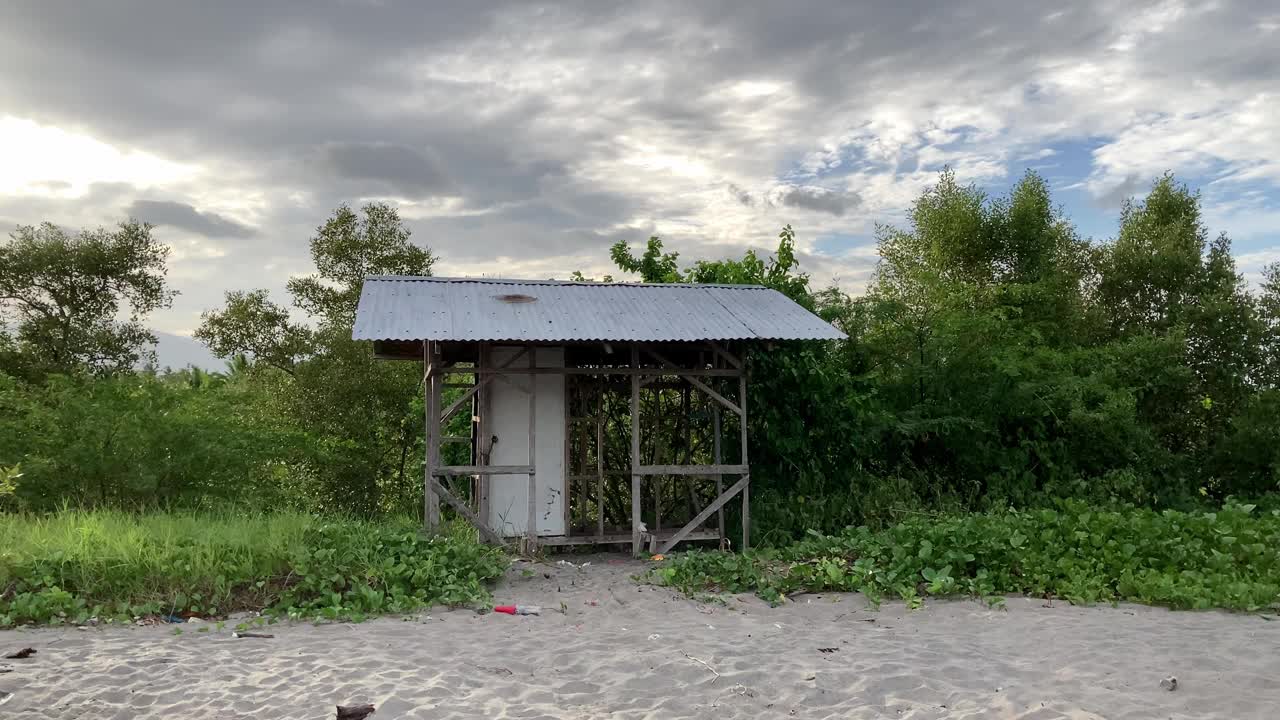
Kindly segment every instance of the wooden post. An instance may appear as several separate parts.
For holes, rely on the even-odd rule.
[[[745,368],[739,374],[739,393],[741,449],[741,458],[740,462],[744,467],[744,479],[749,479],[748,450],[747,397],[747,382]],[[750,505],[749,480],[742,488],[742,540],[741,551],[746,552],[750,547]]]
[[[492,427],[490,418],[492,393],[492,386],[487,386],[480,391],[477,412],[478,416],[475,465],[482,466],[489,465],[492,448]],[[490,475],[478,475],[477,488],[478,516],[488,523],[490,511]],[[478,350],[477,367],[482,369],[488,366],[489,360],[488,344],[481,343]]]
[[[714,463],[719,466],[722,462],[721,427],[721,409],[717,406],[713,406],[713,455]],[[717,512],[718,528],[721,548],[724,549],[726,539],[724,510],[722,506]],[[714,477],[716,485],[716,496],[719,497],[724,492],[723,481],[723,474],[717,473]]]
[[[527,552],[532,553],[536,551],[538,534],[536,525],[537,517],[536,445],[536,402],[538,378],[535,374],[529,374],[530,386],[528,409],[529,414],[528,425],[529,461],[530,471],[528,475],[527,520],[526,534],[527,546]],[[530,346],[528,356],[529,369],[536,369],[536,347]]]
[[[439,447],[442,430],[439,417],[440,384],[443,379],[436,370],[439,359],[439,346],[423,341],[424,363],[424,405],[425,411],[424,424],[424,528],[429,532],[434,532],[438,527],[440,520],[439,496],[433,489],[435,467],[439,465]]]
[[[562,500],[564,536],[569,538],[572,534],[571,502],[573,491],[571,447],[573,434],[575,429],[570,378],[566,375],[562,378],[564,382],[563,395],[563,404],[564,448],[562,470],[563,486]]]
[[[631,502],[633,555],[639,555],[642,547],[641,529],[641,477],[639,473],[640,461],[640,375],[634,372],[631,376],[631,397],[630,401],[631,419],[631,479],[632,493]],[[633,369],[639,368],[639,347],[633,344],[631,350],[631,365]]]
[[[604,436],[603,432],[604,424],[604,403],[605,389],[602,381],[597,381],[598,392],[597,397],[596,430],[596,463],[597,513],[598,517],[597,524],[597,536],[603,538],[605,529],[604,510]]]

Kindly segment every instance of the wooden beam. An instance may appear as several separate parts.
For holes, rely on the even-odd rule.
[[[433,494],[444,500],[461,516],[473,525],[486,540],[501,546],[505,546],[505,540],[490,528],[463,502],[455,496],[436,479],[431,477],[430,484]]]
[[[656,475],[698,475],[710,477],[719,474],[741,474],[747,472],[748,466],[744,465],[724,464],[714,465],[641,465],[635,470],[641,475],[649,476]]]
[[[714,353],[726,361],[731,366],[738,369],[742,369],[742,363],[740,359],[731,354],[717,342],[712,341],[708,343]]]
[[[742,415],[742,410],[734,403],[692,375],[685,375],[687,371],[680,369],[656,351],[647,348],[647,352],[665,366],[673,374],[680,376],[736,414]]]
[[[532,466],[524,465],[463,465],[459,466],[442,466],[434,468],[437,475],[453,475],[457,476],[478,475],[505,475],[526,474],[532,470]]]
[[[598,517],[597,526],[597,534],[602,537],[604,533],[605,522],[604,517],[604,441],[603,429],[604,425],[604,401],[605,393],[603,387],[598,387],[597,392],[596,437],[596,461],[597,513]]]
[[[481,390],[497,376],[489,374],[479,377],[479,368],[474,367],[469,370],[476,371],[479,381],[474,384],[447,409],[442,413],[441,424],[445,423]],[[507,368],[513,362],[525,353],[527,349],[522,349],[498,367],[499,370]]]
[[[748,429],[747,406],[747,385],[746,374],[739,375],[739,401],[741,406],[740,423],[740,440],[741,444],[740,461],[745,468],[748,464]],[[749,485],[745,485],[742,492],[742,540],[741,551],[745,552],[750,549],[750,502]]]
[[[426,436],[424,446],[424,527],[429,532],[433,532],[438,528],[440,521],[439,499],[436,493],[428,491],[432,483],[436,482],[434,475],[436,466],[440,463],[439,448],[439,439],[443,429],[438,421],[439,411],[440,385],[443,379],[439,371],[440,365],[439,348],[438,344],[423,342],[425,370],[424,375],[424,432]]]
[[[721,412],[719,407],[713,407],[713,458],[714,464],[718,465],[722,463],[721,431]],[[723,550],[726,537],[725,530],[725,515],[723,505],[717,512],[717,517],[720,543]],[[716,473],[715,477],[717,497],[723,493],[723,474]]]
[[[686,376],[691,375],[701,377],[738,377],[742,372],[736,369],[710,368],[683,369],[675,371],[658,368],[636,367],[598,367],[534,368],[484,368],[443,368],[438,372],[446,374],[507,375],[545,374],[552,375],[576,375],[601,376],[608,375],[631,376],[635,375],[644,376],[681,374]]]
[[[682,528],[663,545],[659,552],[663,554],[667,553],[690,533],[697,529],[714,513],[741,491],[745,490],[749,483],[750,475],[745,475],[727,490],[721,494],[701,512]]]
[[[631,544],[631,535],[626,533],[610,533],[608,534],[540,537],[540,545],[549,546],[601,545],[606,544]],[[685,536],[684,541],[709,540],[716,540],[715,531],[694,531]],[[656,537],[659,541],[664,540],[663,536],[670,536],[673,531],[663,531],[663,533],[655,535],[650,532],[649,537]]]
[[[489,387],[480,392],[479,398],[476,451],[474,460],[477,465],[488,466],[492,449],[491,401],[493,388]],[[490,516],[490,475],[479,475],[477,483],[477,501],[478,515],[486,524]],[[488,343],[480,343],[478,349],[478,367],[488,367],[490,360],[490,352]]]
[[[721,395],[709,386],[693,376],[682,376],[683,378],[709,396],[731,411],[741,416],[743,412],[739,406]]]
[[[633,555],[639,555],[641,551],[641,476],[639,472],[640,462],[640,408],[639,404],[640,392],[640,375],[636,373],[631,375],[631,396],[630,400],[631,420],[631,460],[632,476],[631,480],[632,494],[631,500],[632,544]],[[631,353],[631,361],[632,369],[639,370],[639,348],[632,344]]]
[[[447,422],[450,418],[460,410],[464,404],[469,402],[478,392],[494,379],[494,376],[486,376],[477,383],[473,385],[461,396],[442,413],[440,420],[442,424]]]

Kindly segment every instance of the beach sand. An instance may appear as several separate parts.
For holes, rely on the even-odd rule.
[[[1280,624],[1249,614],[1170,611],[1139,606],[1080,607],[1012,597],[1002,611],[971,601],[935,601],[914,612],[895,602],[872,611],[858,595],[812,595],[775,609],[748,595],[703,602],[630,580],[644,565],[595,555],[587,567],[517,563],[495,592],[497,602],[541,605],[543,615],[520,617],[440,609],[411,618],[385,618],[362,623],[272,625],[272,639],[232,638],[232,626],[198,633],[199,623],[175,626],[35,629],[0,632],[0,655],[29,645],[39,652],[28,660],[0,660],[0,693],[13,693],[0,710],[0,718],[316,718],[333,718],[336,704],[372,703],[378,708],[371,720],[402,718],[968,718],[1280,718]],[[1173,674],[1179,680],[1176,691],[1161,689],[1160,680]]]

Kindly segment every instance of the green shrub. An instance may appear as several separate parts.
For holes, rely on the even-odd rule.
[[[1280,511],[1259,512],[1252,505],[1230,505],[1217,512],[1186,512],[1133,509],[1097,511],[1076,503],[1065,503],[1056,509],[912,518],[879,532],[862,527],[836,535],[813,534],[808,539],[784,548],[741,556],[696,552],[680,556],[656,572],[658,581],[689,592],[716,588],[732,592],[753,591],[772,602],[796,591],[860,591],[874,602],[885,596],[904,598],[914,606],[924,596],[968,595],[986,598],[1007,594],[1059,597],[1074,603],[1129,601],[1183,608],[1222,608],[1249,610],[1276,607],[1280,594]]]
[[[242,610],[262,610],[297,618],[359,618],[372,613],[404,612],[435,604],[461,605],[487,598],[486,584],[500,576],[506,565],[501,552],[477,543],[461,531],[426,539],[409,520],[374,522],[316,517],[301,514],[237,515],[157,513],[138,515],[112,511],[66,511],[50,516],[0,515],[0,625],[84,620],[90,617],[125,619],[143,615],[218,616]]]

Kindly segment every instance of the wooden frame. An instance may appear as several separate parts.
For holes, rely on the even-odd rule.
[[[538,375],[589,376],[626,376],[630,381],[631,452],[629,473],[631,480],[631,543],[633,553],[640,554],[648,540],[650,549],[666,553],[683,540],[717,538],[726,546],[724,506],[738,495],[742,496],[743,534],[741,548],[750,547],[749,481],[750,469],[747,459],[747,381],[744,363],[719,343],[707,343],[696,361],[682,365],[671,359],[689,351],[679,344],[631,343],[626,365],[537,367],[537,344],[505,343],[447,343],[423,341],[425,419],[424,524],[429,532],[438,527],[441,500],[476,527],[484,540],[505,546],[507,540],[487,525],[490,499],[489,478],[494,475],[526,474],[528,479],[526,528],[521,543],[530,553],[540,545],[557,545],[625,542],[624,535],[606,533],[603,508],[604,484],[604,393],[602,388],[594,416],[575,417],[569,405],[569,389],[566,383],[566,398],[563,490],[566,518],[574,479],[596,481],[597,523],[594,534],[574,536],[567,520],[565,537],[539,537],[537,530],[537,469],[536,454]],[[699,391],[713,401],[713,464],[644,464],[641,458],[641,390],[646,386],[656,389],[683,387]],[[492,448],[491,391],[494,378],[513,384],[510,376],[529,376],[527,392],[529,457],[526,465],[489,465]],[[645,478],[661,478],[672,475],[715,480],[715,499],[703,508],[690,491],[690,506],[699,512],[679,529],[661,529],[661,507],[655,509],[655,528],[642,526],[642,491]],[[572,475],[570,452],[575,421],[594,421],[596,452],[594,474]],[[741,462],[725,464],[722,457],[722,408],[738,418]],[[445,423],[470,401],[475,425],[471,438],[443,435]],[[442,442],[472,442],[473,465],[444,465],[439,454]],[[474,510],[442,481],[449,476],[473,477]],[[736,399],[708,384],[714,378],[738,379]],[[520,350],[500,365],[492,364],[492,350],[496,347],[515,347]],[[442,410],[444,388],[464,389],[463,394]],[[445,382],[447,375],[471,374],[474,383]],[[471,365],[444,362],[442,347],[448,346],[451,358]],[[718,518],[714,532],[701,527],[713,514]],[[740,476],[726,490],[724,475]],[[474,361],[466,359],[464,348],[475,348]],[[584,465],[588,456],[584,431],[582,456]],[[612,354],[614,342],[605,352],[620,360],[625,353]],[[685,384],[670,384],[661,379],[674,377]],[[681,407],[689,413],[689,401],[685,399]],[[653,359],[648,365],[642,363],[642,355]],[[522,368],[515,365],[520,358],[527,359]],[[667,354],[668,345],[676,348],[676,354]]]

